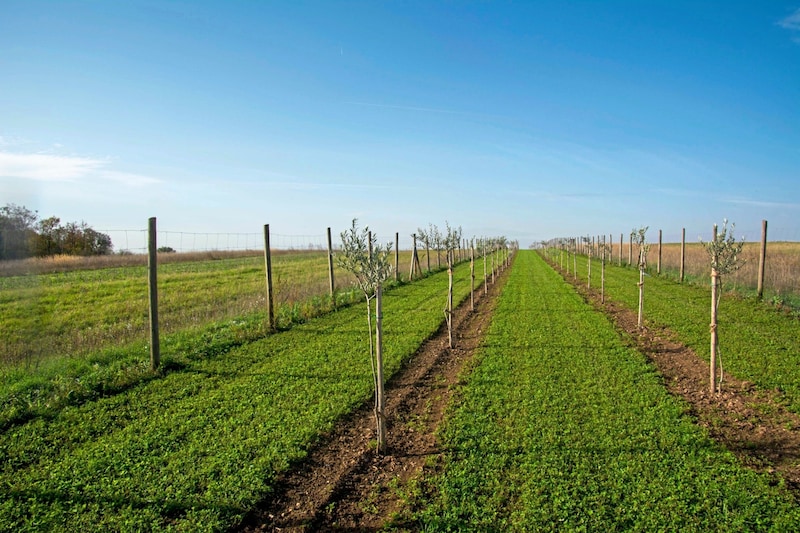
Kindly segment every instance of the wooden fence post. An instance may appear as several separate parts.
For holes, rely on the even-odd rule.
[[[714,257],[712,258],[711,281],[711,313],[710,336],[710,391],[712,395],[717,392],[716,379],[717,372],[716,369],[716,354],[718,341],[717,330],[717,302],[718,280],[718,273],[716,269],[713,265],[717,264],[716,248],[717,244],[717,225],[714,224],[713,229],[712,242],[715,247]]]
[[[486,240],[484,237],[483,242],[483,260],[484,282],[484,294],[488,294],[488,288],[487,259]]]
[[[619,245],[618,260],[618,266],[622,266],[623,243],[623,235],[621,232],[620,237]]]
[[[663,230],[659,229],[658,236],[658,245],[657,268],[657,274],[659,275],[661,274],[662,258],[662,231]]]
[[[413,243],[411,263],[410,269],[409,280],[413,280],[415,272],[419,274],[420,278],[422,275],[421,268],[419,264],[417,246],[417,238],[416,233],[412,234]]]
[[[430,236],[428,235],[425,240],[426,255],[427,269],[428,274],[432,273],[431,272],[430,255]]]
[[[761,244],[759,258],[758,279],[757,286],[758,298],[760,301],[763,297],[763,292],[765,275],[767,236],[767,220],[762,220]]]
[[[265,260],[267,299],[268,331],[274,331],[275,325],[273,294],[273,282],[271,260],[270,237],[270,233],[269,224],[264,224],[264,246]]]
[[[629,245],[628,264],[632,266],[632,260],[633,254],[632,256],[633,248],[633,231],[630,236]]]
[[[682,230],[681,242],[680,255],[680,280],[681,284],[684,280],[685,274],[685,231],[686,233],[685,226]]]
[[[471,288],[470,294],[471,310],[474,311],[474,301],[475,279],[475,268],[474,264],[475,260],[475,250],[474,237],[471,243],[470,270]]]
[[[156,217],[150,217],[148,223],[148,282],[149,296],[150,346],[151,370],[157,370],[160,364],[160,348],[159,331],[158,308],[157,273],[157,226]]]
[[[335,290],[334,268],[333,255],[332,241],[331,234],[331,228],[327,226],[327,235],[328,257],[329,283],[329,287],[332,306],[335,310],[336,307]]]
[[[398,282],[399,280],[399,232],[396,232],[395,239],[395,281]]]
[[[601,303],[605,303],[605,297],[604,293],[605,285],[605,272],[606,254],[607,250],[606,245],[605,234],[602,238],[601,263]],[[609,247],[608,251],[610,254],[610,247],[612,244],[611,240],[609,240]]]

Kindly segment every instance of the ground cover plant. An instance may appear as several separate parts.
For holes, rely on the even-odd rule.
[[[768,303],[758,301],[754,298],[742,298],[730,293],[724,293],[719,303],[719,318],[717,327],[720,341],[718,353],[724,372],[750,382],[762,389],[779,391],[791,410],[800,414],[800,321],[790,315],[780,312]],[[710,287],[707,282],[704,286],[682,283],[663,276],[651,274],[647,279],[649,297],[646,325],[668,327],[678,339],[705,360],[709,361],[709,303]],[[636,284],[639,272],[628,267],[609,266],[606,270],[606,298],[620,303],[631,309],[636,310],[638,296]],[[585,278],[587,270],[579,268],[578,277]]]
[[[641,354],[625,345],[607,318],[595,311],[535,253],[519,252],[481,349],[441,435],[444,452],[437,475],[424,484],[416,503],[415,528],[427,531],[731,531],[792,530],[800,519],[800,512],[789,492],[770,485],[768,478],[743,468],[731,454],[710,440],[686,413],[686,406],[666,393],[657,375]]]
[[[0,531],[68,530],[75,531],[141,530],[214,531],[228,528],[269,491],[276,474],[304,455],[309,446],[339,418],[371,397],[372,377],[364,355],[363,308],[351,306],[227,351],[173,360],[167,373],[115,393],[55,410],[7,426],[0,436],[0,483],[5,497],[0,502]],[[389,377],[442,322],[440,296],[448,281],[445,273],[439,273],[388,291],[384,294],[385,368]],[[468,297],[470,283],[468,263],[455,268],[455,300],[462,301]]]
[[[143,266],[98,270],[78,270],[61,273],[0,278],[0,428],[21,419],[130,387],[153,376],[145,362],[148,357],[147,334],[147,275]],[[194,358],[221,353],[241,344],[263,337],[266,333],[263,257],[233,257],[228,259],[170,263],[161,267],[160,286],[162,349],[167,369],[187,357]],[[274,267],[277,289],[278,325],[283,328],[331,310],[325,253],[279,254]],[[342,270],[339,274],[337,300],[340,306],[355,301],[357,295],[348,289],[349,282]]]

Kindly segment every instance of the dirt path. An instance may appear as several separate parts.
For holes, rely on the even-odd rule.
[[[489,283],[487,296],[482,287],[475,291],[475,310],[471,312],[469,299],[454,312],[455,348],[448,348],[446,326],[424,343],[402,371],[387,384],[387,450],[379,457],[372,444],[375,432],[371,400],[350,417],[342,422],[294,470],[279,478],[273,495],[248,514],[235,531],[257,532],[270,531],[379,531],[403,505],[402,488],[419,475],[428,457],[439,452],[435,435],[463,365],[469,360],[480,343],[490,320],[498,295],[507,276],[507,269],[494,284]]]
[[[581,295],[596,308],[607,314],[637,349],[643,353],[657,367],[669,392],[686,400],[699,424],[707,429],[712,437],[734,453],[746,465],[756,470],[772,474],[776,484],[783,480],[800,503],[800,416],[789,411],[783,406],[778,395],[770,391],[758,390],[750,383],[726,374],[720,394],[712,395],[709,390],[709,364],[694,352],[676,340],[677,336],[667,328],[637,327],[637,313],[607,299],[603,305],[598,291],[587,289],[585,282],[575,283],[574,278],[561,272],[564,279],[573,284]]]

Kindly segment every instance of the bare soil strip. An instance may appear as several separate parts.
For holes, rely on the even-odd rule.
[[[800,503],[800,416],[787,410],[776,392],[756,389],[751,383],[737,379],[729,374],[725,375],[720,394],[711,394],[709,383],[709,364],[694,352],[676,340],[677,336],[667,328],[646,327],[639,331],[637,324],[637,313],[607,299],[603,305],[598,291],[587,289],[585,282],[575,282],[574,278],[561,272],[564,279],[573,284],[585,300],[608,315],[638,350],[652,362],[663,377],[665,386],[670,393],[690,403],[690,412],[712,437],[731,451],[747,466],[772,475],[775,485],[783,481]]]
[[[475,290],[475,310],[471,312],[469,298],[454,313],[455,349],[448,348],[447,329],[444,324],[433,337],[424,343],[400,373],[387,384],[387,449],[379,456],[374,449],[375,428],[372,400],[342,422],[311,451],[304,461],[278,479],[274,493],[248,514],[235,531],[255,532],[282,531],[376,531],[381,529],[402,506],[401,489],[420,474],[429,456],[439,453],[435,435],[461,371],[481,342],[492,315],[497,297],[508,275],[505,270],[495,284],[489,284],[486,296],[483,287]]]

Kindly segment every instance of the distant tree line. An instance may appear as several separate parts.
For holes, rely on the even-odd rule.
[[[8,204],[0,209],[0,260],[19,259],[52,256],[61,254],[86,256],[95,255],[106,255],[112,252],[113,246],[110,236],[96,231],[84,222],[70,222],[62,224],[60,219],[54,216],[39,220],[37,212],[14,204]]]

